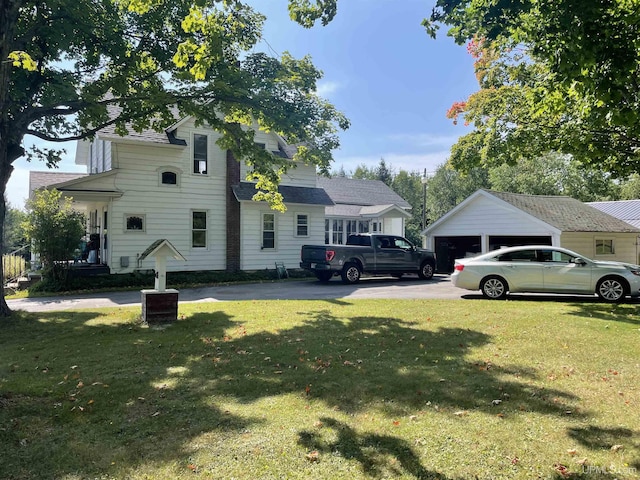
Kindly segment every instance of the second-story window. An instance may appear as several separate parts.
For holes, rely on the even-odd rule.
[[[165,171],[161,173],[161,183],[167,185],[176,185],[177,183],[177,175],[175,172],[169,171]]]
[[[193,134],[193,174],[206,174],[208,169],[208,157],[207,153],[208,149],[208,139],[207,135],[199,134]]]

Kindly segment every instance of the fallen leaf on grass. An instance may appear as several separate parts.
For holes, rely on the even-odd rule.
[[[624,447],[623,445],[615,444],[617,445],[613,445],[610,450],[614,452],[617,452],[623,449]]]
[[[570,473],[569,469],[565,466],[561,464],[558,463],[553,465],[554,468],[557,473],[564,477],[569,477]]]
[[[311,462],[318,462],[319,460],[319,452],[317,451],[314,451],[307,453],[305,456],[306,459]]]
[[[468,411],[464,410],[462,410],[460,411],[454,412],[454,415],[460,417],[468,415]]]

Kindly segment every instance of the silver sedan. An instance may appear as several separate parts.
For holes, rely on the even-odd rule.
[[[640,266],[618,262],[592,260],[572,251],[563,248],[546,246],[522,246],[504,248],[471,258],[456,259],[451,281],[457,287],[470,290],[480,290],[487,299],[504,299],[508,293],[524,292],[531,293],[589,294],[596,294],[603,300],[609,302],[620,302],[628,295],[634,297],[640,296]]]

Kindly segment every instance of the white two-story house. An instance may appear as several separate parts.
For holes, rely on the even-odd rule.
[[[110,273],[123,273],[154,268],[154,258],[141,259],[141,254],[157,239],[168,239],[187,261],[168,260],[168,271],[245,270],[273,269],[275,262],[283,263],[287,269],[299,267],[300,247],[304,244],[324,244],[328,239],[327,218],[343,200],[333,201],[325,189],[327,179],[319,179],[314,166],[299,164],[283,177],[279,189],[287,209],[285,213],[274,211],[264,202],[251,200],[256,191],[253,184],[246,181],[247,166],[215,143],[220,134],[205,125],[196,127],[194,120],[188,117],[180,120],[163,132],[146,131],[119,136],[112,127],[101,130],[92,141],[78,142],[75,162],[87,167],[87,175],[52,172],[32,172],[30,189],[56,188],[73,199],[76,208],[86,212],[89,261],[106,267]],[[380,208],[371,207],[371,202],[363,202],[362,212],[350,218],[359,221],[360,231],[383,231],[403,235],[407,204],[399,197],[394,197],[402,206],[394,207],[387,204],[392,196],[386,195]],[[291,158],[296,150],[275,134],[258,131],[254,140],[275,154]],[[375,191],[390,188],[375,184]],[[398,212],[396,220],[388,212]]]

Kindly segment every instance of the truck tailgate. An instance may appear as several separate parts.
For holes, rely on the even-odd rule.
[[[326,252],[327,248],[325,246],[303,245],[302,250],[301,260],[304,262],[326,262]]]

